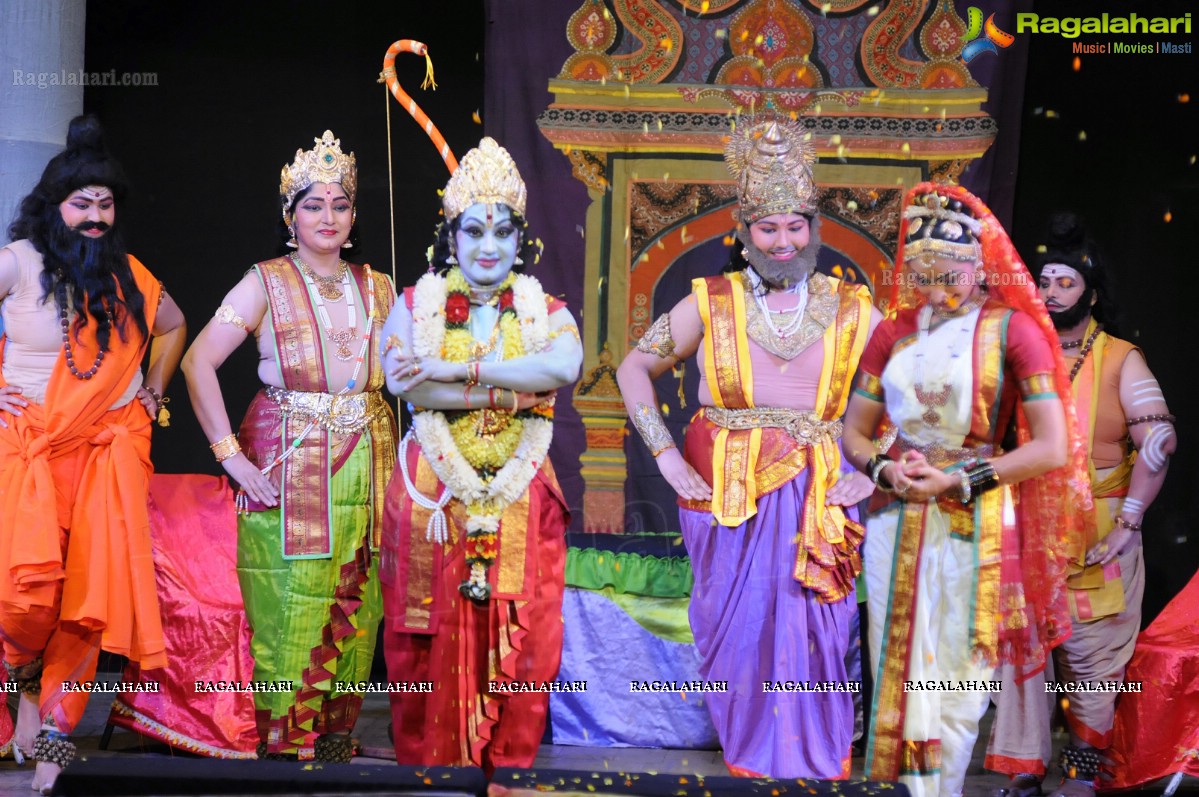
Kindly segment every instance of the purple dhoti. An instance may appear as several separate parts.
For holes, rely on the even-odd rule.
[[[700,385],[701,407],[687,427],[684,458],[713,489],[710,501],[680,501],[680,521],[695,578],[690,607],[690,620],[705,680],[727,682],[727,692],[706,692],[709,711],[723,747],[726,764],[735,775],[763,775],[779,778],[847,778],[854,723],[852,693],[845,666],[851,619],[856,610],[853,583],[861,569],[858,551],[864,529],[844,510],[825,501],[841,470],[840,425],[853,375],[867,338],[870,307],[868,292],[816,274],[808,279],[807,332],[790,351],[779,353],[763,346],[748,320],[747,309],[756,307],[751,284],[739,273],[693,281],[693,290],[704,327]]]
[[[724,750],[725,761],[736,774],[758,774],[781,778],[813,777],[838,778],[847,776],[854,725],[853,703],[844,660],[852,615],[856,610],[854,594],[828,605],[794,579],[792,571],[796,560],[796,543],[808,475],[806,470],[776,490],[757,499],[757,514],[734,529],[717,524],[712,513],[680,508],[680,523],[695,577],[689,612],[696,645],[703,659],[699,671],[706,681],[728,681],[727,693],[708,692],[704,697]],[[832,689],[802,692],[794,689]]]

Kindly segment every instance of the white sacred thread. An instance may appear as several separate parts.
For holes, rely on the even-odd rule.
[[[431,512],[426,532],[426,541],[444,544],[448,537],[448,523],[444,509],[453,496],[448,488],[443,486],[442,494],[436,502],[421,494],[410,478],[407,463],[407,451],[409,440],[414,436],[411,427],[399,445],[398,460],[407,492],[415,504]]]

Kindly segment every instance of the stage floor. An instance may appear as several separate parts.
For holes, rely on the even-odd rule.
[[[728,775],[719,751],[640,748],[575,747],[556,745],[542,745],[534,766],[556,769],[690,775]],[[81,756],[125,757],[133,767],[139,757],[181,755],[165,745],[120,728],[114,730],[107,750],[99,750],[99,744],[106,725],[111,701],[97,695],[91,699],[79,731],[73,737]],[[371,694],[366,697],[355,735],[360,741],[365,754],[354,759],[356,764],[394,764],[394,754],[387,740],[387,726],[390,718],[386,695]],[[1007,782],[1005,777],[987,772],[982,767],[985,743],[977,744],[963,797],[990,797]],[[28,794],[33,771],[32,761],[19,768],[11,758],[0,760],[0,797]],[[1199,792],[1199,779],[1187,777],[1179,793]],[[862,777],[865,759],[856,756],[853,760],[853,777]],[[986,739],[993,714],[993,707],[984,718],[980,737]],[[96,679],[118,680],[117,673],[101,673]],[[1066,739],[1061,736],[1055,739],[1055,754]],[[1156,788],[1146,787],[1159,795],[1166,781],[1161,781]]]

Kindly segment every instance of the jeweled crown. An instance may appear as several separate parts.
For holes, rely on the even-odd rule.
[[[724,155],[727,167],[738,182],[741,220],[746,223],[777,213],[793,213],[812,214],[816,212],[817,189],[813,178],[812,167],[816,159],[814,150],[804,138],[806,133],[799,124],[787,120],[770,119],[762,121],[747,120],[735,130],[726,146]]]
[[[935,257],[944,257],[963,262],[973,262],[980,258],[979,236],[981,232],[981,223],[970,213],[970,209],[962,201],[935,191],[914,196],[911,204],[904,208],[903,215],[908,222],[906,237],[903,246],[903,257],[905,261],[917,260],[924,263]]]
[[[446,186],[443,197],[443,207],[446,220],[451,221],[472,205],[480,203],[487,204],[504,203],[512,212],[523,216],[526,208],[527,189],[510,154],[492,138],[484,137],[476,148],[469,151],[461,160]]]
[[[315,147],[307,152],[298,148],[293,163],[282,168],[280,194],[284,201],[284,208],[290,208],[297,194],[315,183],[339,183],[352,203],[355,199],[356,189],[356,162],[354,153],[343,153],[340,146],[340,139],[335,138],[330,130],[326,130],[321,138],[314,138]]]

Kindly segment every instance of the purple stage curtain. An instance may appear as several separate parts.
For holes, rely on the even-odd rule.
[[[547,292],[565,300],[583,330],[582,308],[584,269],[584,242],[580,233],[589,201],[584,185],[572,176],[568,157],[553,148],[536,125],[537,116],[553,101],[547,85],[573,51],[566,37],[566,23],[580,4],[571,0],[529,0],[516,4],[502,0],[486,0],[487,26],[485,41],[485,82],[483,120],[485,134],[494,138],[511,153],[528,187],[527,217],[531,234],[544,242],[544,253],[539,264],[526,266],[526,272],[538,278]],[[571,531],[581,531],[583,486],[578,455],[586,448],[583,423],[570,400],[574,385],[560,390],[556,411],[551,458],[571,514]]]

